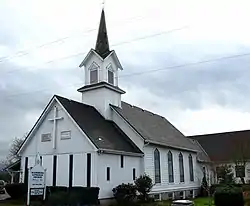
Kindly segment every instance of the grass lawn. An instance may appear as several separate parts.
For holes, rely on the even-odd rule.
[[[193,200],[195,202],[195,206],[211,206],[215,206],[213,200],[213,198],[197,198]],[[169,206],[171,205],[171,201],[159,201],[161,202],[157,202],[154,204],[149,204],[151,203],[143,205],[144,206]],[[209,204],[210,202],[210,205]]]
[[[214,206],[214,203],[213,198],[207,198],[209,197],[205,198],[198,198],[194,199],[195,205],[196,206],[205,206],[206,205],[207,206],[212,205],[210,206]]]

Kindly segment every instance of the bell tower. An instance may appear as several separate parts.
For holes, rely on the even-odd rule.
[[[114,50],[110,50],[109,45],[104,8],[101,13],[101,17],[99,27],[95,48],[90,50],[85,58],[79,66],[80,68],[84,68],[85,72],[85,85],[77,90],[77,91],[82,93],[82,102],[89,105],[94,106],[106,119],[110,119],[110,112],[111,114],[110,104],[121,107],[121,94],[126,93],[118,87],[118,72],[123,69],[117,56]]]

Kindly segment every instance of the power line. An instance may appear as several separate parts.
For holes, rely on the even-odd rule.
[[[228,59],[233,59],[242,57],[246,56],[250,56],[250,52],[248,53],[240,54],[228,56],[221,57],[207,60],[199,61],[196,62],[183,64],[177,65],[166,67],[156,69],[152,70],[150,70],[142,72],[134,73],[126,75],[122,75],[123,77],[139,75],[149,73],[155,72],[163,70],[169,70],[179,68],[183,68],[196,65],[208,63],[220,61]]]
[[[40,45],[34,46],[33,48],[24,50],[17,51],[15,52],[11,55],[4,56],[0,57],[0,63],[2,63],[6,61],[10,60],[17,57],[20,57],[28,55],[33,51],[44,47],[59,43],[63,43],[64,41],[68,39],[73,38],[73,36],[78,36],[80,34],[85,34],[92,32],[97,30],[97,26],[96,28],[90,29],[83,31],[78,34],[66,36],[61,38],[56,39],[52,41],[44,43]],[[134,17],[130,18],[124,22],[129,22],[134,19],[141,20],[147,18],[144,16],[137,16],[139,17]],[[119,23],[119,26],[122,25],[121,22],[117,22],[117,24]],[[111,28],[113,27],[115,26],[111,26]]]
[[[131,40],[118,43],[114,44],[111,44],[111,46],[115,46],[114,47],[138,41],[146,39],[151,38],[162,35],[178,31],[189,28],[188,26],[184,26],[184,27],[174,29],[157,33],[154,34],[141,37],[135,38]],[[71,55],[70,55],[63,57],[48,61],[43,63],[39,65],[42,65],[49,64],[57,61],[72,58],[78,56],[83,55],[87,53],[87,51],[83,52],[81,52]],[[12,73],[23,69],[18,68],[20,69],[16,69],[4,72],[6,74]],[[30,66],[25,68],[27,69],[31,68],[29,69],[39,68],[38,66]]]
[[[141,75],[155,72],[160,71],[169,70],[178,68],[183,68],[196,65],[208,63],[221,61],[229,59],[233,59],[242,57],[250,55],[250,53],[244,53],[246,54],[242,54],[227,56],[206,60],[194,62],[192,63],[183,64],[171,66],[159,68],[157,69],[140,72],[123,75],[119,76],[118,79],[121,78],[125,78],[127,77]],[[43,89],[30,92],[19,93],[10,95],[6,95],[5,97],[11,97],[16,96],[23,95],[40,92],[49,91],[49,88],[45,89]],[[82,82],[78,82],[80,83],[71,84],[67,85],[67,89],[69,87],[74,87],[79,85],[77,84],[82,84]],[[107,82],[107,79],[106,80]],[[65,87],[66,89],[66,86]]]

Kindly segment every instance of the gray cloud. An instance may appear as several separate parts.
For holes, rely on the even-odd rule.
[[[137,75],[125,76],[135,73],[141,73],[160,68],[183,64],[236,54],[245,53],[250,51],[247,32],[243,32],[238,28],[238,37],[234,42],[232,39],[236,33],[225,32],[219,27],[212,31],[206,26],[204,31],[198,28],[189,29],[117,46],[113,48],[117,51],[118,56],[125,68],[121,73],[120,85],[134,92],[139,88],[145,88],[148,93],[161,97],[161,102],[153,101],[148,103],[148,109],[162,108],[162,112],[174,110],[181,114],[184,110],[198,111],[208,108],[212,104],[243,112],[250,112],[250,100],[249,96],[250,88],[249,75],[250,58],[246,57],[162,71]],[[89,50],[89,45],[94,45],[95,36],[96,32],[77,36],[79,37],[69,39],[61,44],[56,44],[52,47],[48,46],[45,50],[35,52],[22,58],[15,58],[0,64],[0,142],[4,141],[0,146],[0,156],[6,152],[6,142],[17,136],[21,137],[30,130],[53,94],[58,94],[74,99],[80,100],[80,94],[75,90],[82,85],[84,78],[83,72],[77,67],[85,56],[78,56],[69,60],[60,60],[50,64],[42,65],[35,63],[37,59],[43,62],[58,57]],[[79,33],[79,28],[90,29],[96,24],[100,17],[90,18],[93,14],[88,8],[76,5],[66,17],[63,9],[59,11],[59,17],[48,16],[54,13],[54,9],[41,2],[39,6],[33,5],[33,9],[24,6],[20,9],[13,6],[0,6],[0,45],[10,51],[20,50],[24,47],[29,48],[42,42],[52,41],[58,37],[66,36],[71,33]],[[112,42],[117,43],[133,39],[133,36],[140,37],[157,32],[171,30],[155,19],[148,19],[129,26],[129,24],[109,29]],[[192,9],[181,6],[187,11],[179,20],[174,13],[177,22],[186,23],[185,18],[192,13]],[[161,17],[166,24],[173,22],[170,16],[165,17],[165,8]],[[138,96],[137,99],[141,106],[145,105],[146,96]],[[50,10],[44,19],[44,12],[41,8]],[[142,4],[137,2],[139,7],[134,9],[136,15]],[[28,70],[29,65],[34,65],[34,69]],[[111,12],[109,18],[117,16]],[[168,4],[169,13],[173,10]],[[65,2],[65,11],[69,9]],[[119,10],[111,9],[119,14]],[[240,39],[244,39],[243,43],[239,41]],[[74,11],[79,8],[79,12]],[[218,35],[218,40],[214,37]],[[94,13],[98,12],[97,8]],[[84,12],[80,12],[84,8]],[[198,18],[194,15],[194,19]]]

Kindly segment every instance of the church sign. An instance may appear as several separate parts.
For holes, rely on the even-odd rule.
[[[28,188],[27,201],[27,205],[31,204],[30,203],[30,196],[43,196],[43,199],[45,199],[46,187],[46,169],[43,168],[40,164],[40,157],[36,157],[37,160],[34,166],[35,167],[30,168],[29,171]]]

